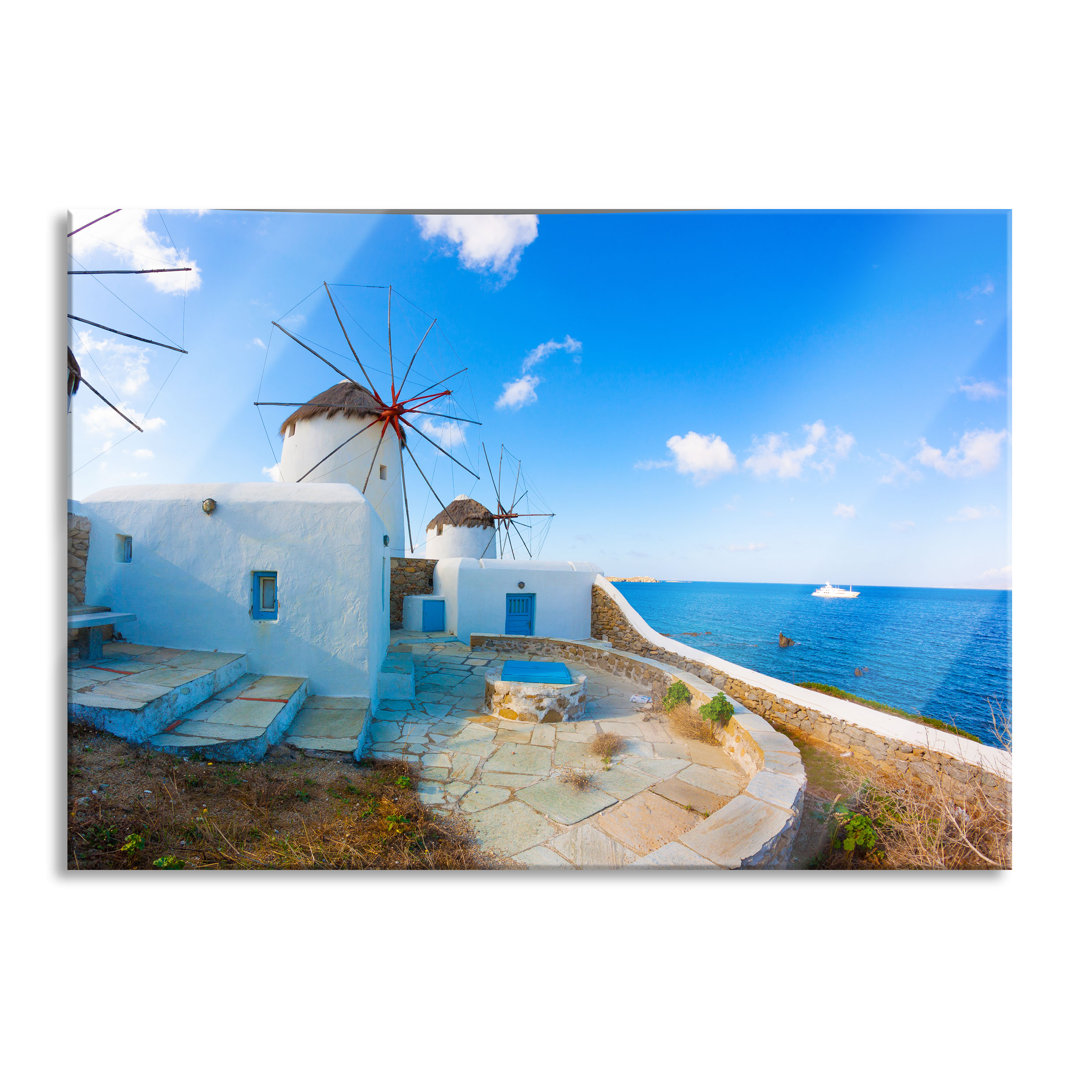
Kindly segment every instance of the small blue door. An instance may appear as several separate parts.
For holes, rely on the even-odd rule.
[[[445,631],[445,600],[423,600],[422,605],[422,632]]]
[[[506,616],[505,633],[517,635],[533,635],[533,618],[535,594],[519,594],[506,594]]]

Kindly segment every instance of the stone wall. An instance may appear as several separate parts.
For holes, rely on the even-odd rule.
[[[665,649],[646,638],[633,627],[619,607],[599,586],[593,585],[592,634],[594,638],[608,641],[617,648],[674,666],[709,683],[779,729],[795,736],[851,755],[852,759],[879,769],[889,769],[901,774],[911,773],[927,781],[940,774],[962,783],[978,782],[988,795],[1001,802],[1011,802],[1011,781],[974,763],[914,742],[891,738],[790,700],[727,674],[719,669]]]
[[[85,604],[86,568],[90,534],[90,520],[84,516],[68,513],[68,562],[67,595],[69,607]]]
[[[390,605],[389,615],[391,628],[401,628],[403,621],[403,603],[405,595],[428,595],[433,593],[433,575],[437,560],[413,558],[392,557],[391,564]]]

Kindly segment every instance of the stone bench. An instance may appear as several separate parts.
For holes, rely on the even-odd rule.
[[[104,626],[114,626],[118,623],[135,620],[136,616],[132,613],[102,611],[68,615],[68,630],[78,631],[78,654],[80,659],[101,659],[103,654]]]

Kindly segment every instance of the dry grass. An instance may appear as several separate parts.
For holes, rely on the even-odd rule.
[[[604,762],[610,762],[613,757],[623,749],[625,741],[621,736],[611,733],[601,733],[594,736],[588,744],[588,749],[590,753],[601,758]]]
[[[824,861],[824,868],[943,869],[1011,869],[1012,841],[1011,802],[990,796],[977,781],[961,782],[928,768],[923,775],[850,771],[846,782],[847,794],[833,802],[831,818],[835,829],[832,846]],[[1006,724],[999,724],[997,734],[1003,746],[1011,743]]]
[[[667,715],[669,725],[671,730],[679,737],[712,744],[719,744],[719,739],[716,725],[700,717],[697,712],[691,705],[678,704]]]
[[[576,790],[580,791],[588,789],[592,784],[593,778],[591,773],[580,769],[564,769],[559,776],[560,781],[567,784]]]
[[[350,760],[327,760],[288,755],[249,765],[183,759],[133,746],[111,735],[72,724],[69,731],[68,862],[71,869],[149,869],[158,866],[194,869],[468,869],[493,866],[480,855],[467,828],[456,816],[434,816],[416,797],[416,778],[404,763],[382,762],[363,768]]]

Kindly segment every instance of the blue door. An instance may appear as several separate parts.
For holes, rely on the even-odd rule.
[[[519,594],[506,594],[506,618],[505,633],[509,635],[533,635],[533,618],[535,594]]]
[[[445,600],[423,600],[422,605],[422,632],[445,631]]]

